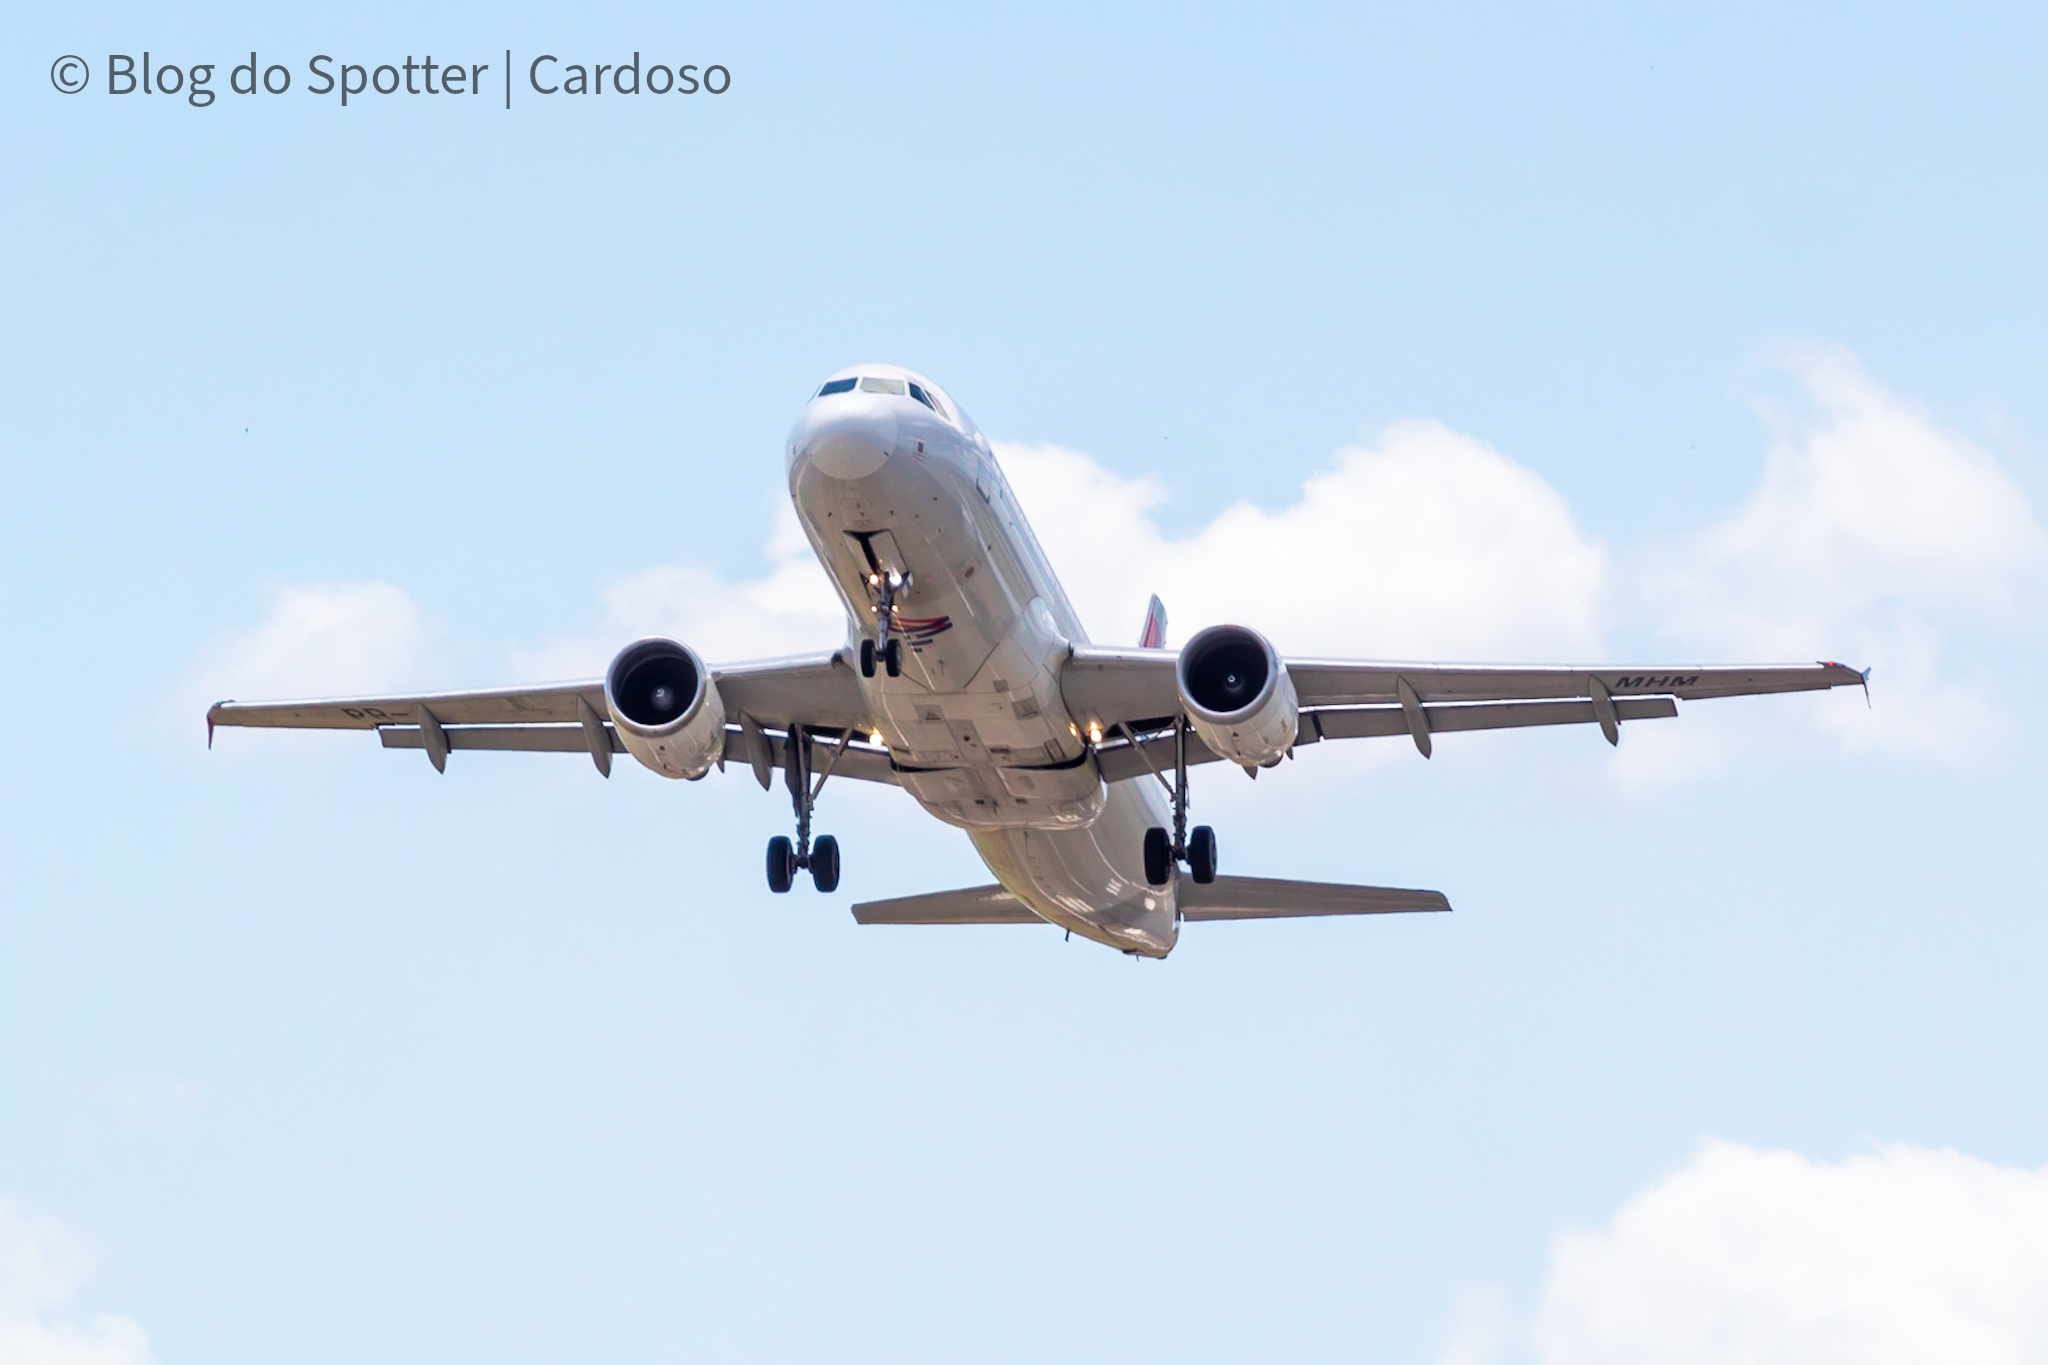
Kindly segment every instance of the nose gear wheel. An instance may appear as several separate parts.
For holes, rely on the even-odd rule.
[[[914,583],[914,577],[891,569],[869,574],[869,582],[876,590],[875,610],[877,621],[875,637],[861,641],[860,670],[863,677],[874,678],[878,660],[882,665],[888,677],[900,677],[902,657],[900,637],[893,634],[898,595],[907,593]]]

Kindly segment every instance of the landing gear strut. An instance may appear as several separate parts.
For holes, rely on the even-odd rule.
[[[1172,833],[1161,827],[1148,828],[1144,839],[1143,854],[1147,883],[1156,887],[1167,885],[1175,863],[1187,862],[1193,882],[1206,885],[1214,881],[1217,868],[1217,842],[1211,826],[1196,826],[1190,838],[1186,823],[1189,802],[1186,745],[1188,724],[1185,716],[1177,716],[1174,723],[1175,762],[1174,780],[1170,783],[1153,767],[1153,774],[1167,788],[1173,811]],[[1124,726],[1125,737],[1152,768],[1135,736]]]
[[[792,727],[784,742],[784,774],[797,822],[796,839],[778,835],[769,841],[765,863],[770,891],[780,894],[790,891],[799,870],[808,870],[817,891],[827,894],[837,889],[840,873],[840,857],[837,839],[827,834],[812,840],[811,825],[816,798],[852,739],[852,730],[843,731],[830,753],[823,772],[812,782],[812,737],[800,727]]]
[[[898,677],[901,671],[901,641],[892,634],[898,594],[907,592],[913,583],[913,577],[891,569],[871,574],[868,581],[877,589],[876,615],[878,623],[875,637],[862,642],[860,652],[861,676],[873,678],[878,658],[889,677]]]

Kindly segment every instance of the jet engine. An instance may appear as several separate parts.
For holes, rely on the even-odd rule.
[[[1295,744],[1299,706],[1296,693],[1283,662],[1263,635],[1242,626],[1219,625],[1196,633],[1181,650],[1175,669],[1180,696],[1195,733],[1218,755],[1249,768],[1270,765],[1284,756]]]
[[[725,740],[725,711],[719,694],[702,659],[686,646],[669,639],[647,638],[626,646],[614,659],[605,675],[605,700],[626,750],[645,766],[669,778],[697,780],[722,756]]]

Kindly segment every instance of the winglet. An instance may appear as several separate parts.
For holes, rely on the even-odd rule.
[[[1167,621],[1166,610],[1160,598],[1155,593],[1150,599],[1138,642],[1140,648],[1155,649],[1163,648],[1165,644]]]
[[[1857,669],[1836,661],[1824,660],[1819,662],[1821,667],[1842,670],[1856,675],[1865,695],[1867,709],[1871,707],[1871,699],[1869,682],[1873,667]]]

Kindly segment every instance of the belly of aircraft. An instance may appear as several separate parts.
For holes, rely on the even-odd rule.
[[[1048,921],[1091,939],[1138,955],[1164,957],[1177,939],[1177,884],[1155,888],[1143,881],[1142,842],[1145,829],[1165,818],[1158,802],[1136,782],[1110,786],[1101,816],[1087,828],[1070,830],[982,829],[971,832],[978,852],[1003,886]]]
[[[800,518],[847,605],[853,647],[876,629],[876,578],[893,570],[911,578],[891,617],[903,648],[901,676],[862,678],[871,713],[891,751],[901,786],[934,817],[968,830],[983,858],[1005,888],[1051,922],[1100,942],[1145,956],[1165,956],[1176,938],[1175,891],[1146,885],[1141,864],[1144,830],[1165,818],[1156,795],[1130,782],[1107,788],[1059,690],[1059,672],[1078,626],[1060,622],[1027,568],[999,508],[980,496],[971,467],[932,452],[925,461],[895,458],[870,477],[854,480],[804,477],[795,488]]]
[[[1036,593],[970,475],[935,456],[929,464],[895,460],[866,479],[807,479],[798,486],[799,513],[849,608],[854,646],[876,628],[876,576],[895,571],[911,580],[895,601],[891,623],[902,650],[902,674],[890,678],[882,668],[861,682],[872,714],[896,761],[902,786],[935,817],[964,828],[1081,828],[1093,822],[1102,810],[1102,786],[1081,732],[1065,711],[1058,674],[1070,641],[1046,601]]]

